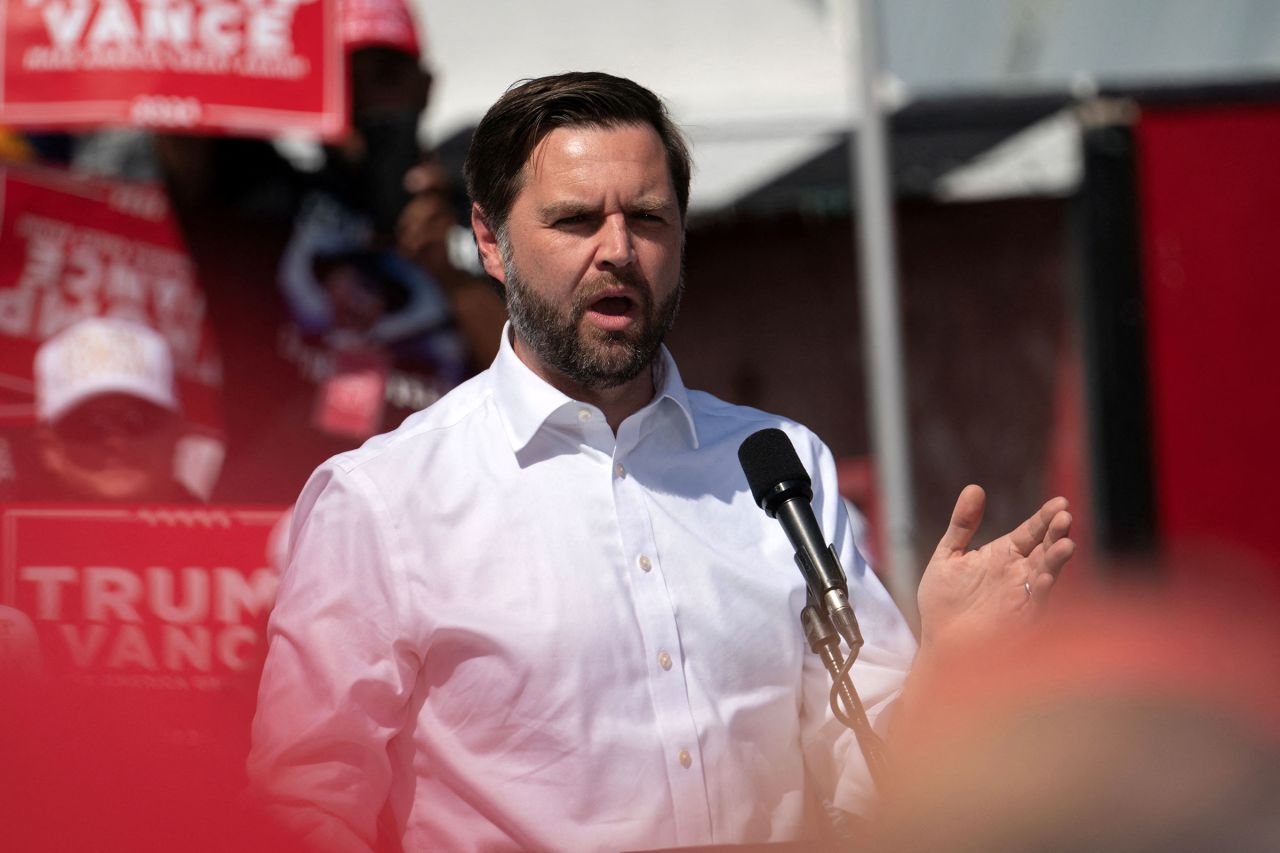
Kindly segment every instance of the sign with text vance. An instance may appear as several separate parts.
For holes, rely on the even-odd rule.
[[[344,61],[336,26],[337,0],[5,0],[0,6],[0,125],[46,128],[130,125],[180,131],[258,136],[288,131],[312,132],[330,139],[341,134],[346,126]]]

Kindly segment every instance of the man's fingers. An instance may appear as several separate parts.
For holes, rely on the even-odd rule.
[[[1046,573],[1041,573],[1031,580],[1031,596],[1034,601],[1042,603],[1046,600],[1056,580],[1052,574]]]
[[[1051,522],[1044,540],[1044,545],[1046,549],[1051,548],[1054,543],[1069,536],[1072,520],[1070,513],[1062,511],[1055,514]]]
[[[1060,538],[1049,547],[1044,549],[1042,570],[1034,572],[1028,580],[1030,596],[1033,601],[1039,604],[1045,603],[1057,579],[1059,573],[1074,551],[1074,544],[1070,539]]]
[[[1017,552],[1025,557],[1030,555],[1034,549],[1044,541],[1053,520],[1058,513],[1063,512],[1068,508],[1067,499],[1060,497],[1056,497],[1046,502],[1039,510],[1015,529],[1010,535],[1010,539]]]
[[[1063,567],[1073,554],[1075,546],[1073,541],[1067,538],[1060,538],[1044,552],[1044,571],[1039,573],[1039,577],[1048,576],[1055,579]]]
[[[968,547],[981,522],[985,505],[985,491],[979,486],[971,484],[965,487],[959,496],[948,527],[941,539],[935,553],[950,553],[963,550]]]

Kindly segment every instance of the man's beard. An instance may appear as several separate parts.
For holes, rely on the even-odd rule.
[[[676,318],[684,290],[683,262],[676,287],[663,302],[655,306],[650,286],[627,268],[613,274],[605,273],[587,280],[576,294],[572,305],[565,309],[540,296],[523,278],[516,267],[509,244],[502,247],[507,313],[516,335],[543,363],[581,387],[592,390],[603,390],[623,385],[636,377],[649,366]],[[638,323],[624,331],[608,331],[582,326],[581,319],[602,290],[617,284],[627,285],[640,306]]]

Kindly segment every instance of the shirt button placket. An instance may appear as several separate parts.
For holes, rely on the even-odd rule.
[[[638,481],[635,457],[624,460],[623,448],[618,448],[611,467],[612,485],[622,527],[624,553],[630,553],[635,571],[632,588],[648,658],[658,665],[650,670],[655,717],[668,761],[668,779],[673,800],[678,804],[673,815],[680,845],[710,844],[710,810],[704,781],[694,765],[698,737],[679,651],[681,641],[674,610],[662,575],[669,567],[659,566],[643,494],[642,476]]]

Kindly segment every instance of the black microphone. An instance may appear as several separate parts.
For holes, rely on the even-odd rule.
[[[768,516],[779,520],[795,551],[795,558],[813,597],[821,606],[855,655],[863,643],[859,626],[848,598],[847,582],[834,547],[826,544],[812,509],[812,482],[787,435],[779,429],[767,428],[755,432],[742,442],[738,452],[739,460],[755,500]]]
[[[809,602],[801,614],[805,636],[812,651],[820,656],[833,681],[830,699],[834,715],[853,730],[873,780],[879,785],[885,776],[887,764],[884,745],[872,728],[848,673],[864,642],[847,593],[847,582],[835,548],[825,543],[812,509],[812,482],[787,435],[777,428],[768,428],[753,433],[739,446],[739,459],[756,503],[771,517],[779,519],[795,551],[795,559],[809,587]],[[851,648],[848,660],[841,657],[836,632]],[[837,696],[844,699],[844,713],[840,709]]]

